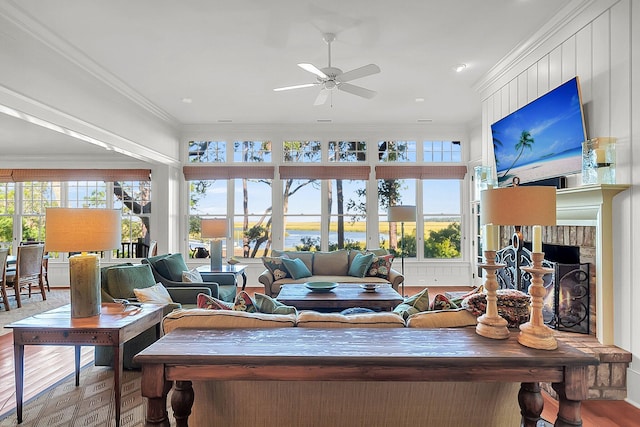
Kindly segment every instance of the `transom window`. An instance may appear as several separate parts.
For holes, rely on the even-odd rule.
[[[461,143],[458,141],[424,141],[423,144],[424,162],[461,162],[462,158],[461,147]]]
[[[367,145],[365,141],[329,141],[328,152],[328,160],[331,162],[362,162],[366,161],[366,153]]]
[[[378,144],[378,158],[380,162],[416,162],[417,158],[417,147],[415,141],[393,141],[380,141]]]
[[[226,151],[227,143],[223,141],[190,141],[189,144],[188,156],[189,162],[194,163],[226,162]]]
[[[316,163],[321,161],[321,141],[283,141],[283,162],[297,162]]]

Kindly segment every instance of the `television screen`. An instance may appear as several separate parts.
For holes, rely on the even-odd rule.
[[[569,175],[581,171],[582,142],[586,140],[586,134],[578,76],[565,83],[491,125],[498,183],[501,187],[511,185],[513,177],[517,177],[524,183]]]

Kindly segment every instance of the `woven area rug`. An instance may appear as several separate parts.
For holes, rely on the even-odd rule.
[[[18,308],[13,297],[9,297],[11,311],[5,311],[3,304],[0,303],[0,335],[8,334],[12,331],[2,326],[31,316],[36,314],[62,306],[70,303],[70,289],[52,289],[46,293],[48,299],[43,301],[40,293],[33,292],[30,299],[27,294],[22,296],[22,307]]]
[[[80,386],[75,387],[75,378],[73,374],[31,400],[25,403],[23,410],[23,423],[18,425],[15,410],[0,419],[0,427],[16,426],[27,427],[56,427],[69,426],[98,427],[115,426],[115,411],[113,387],[114,379],[112,370],[107,367],[96,367],[91,365],[82,369],[80,379]],[[146,410],[146,400],[141,395],[140,389],[141,379],[141,371],[124,371],[122,385],[121,427],[143,427]],[[171,419],[171,426],[175,426],[175,421]]]

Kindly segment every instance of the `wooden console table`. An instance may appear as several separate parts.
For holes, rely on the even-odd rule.
[[[519,344],[515,331],[507,340],[495,340],[479,336],[473,328],[418,329],[411,328],[397,329],[313,329],[293,328],[205,330],[178,329],[168,334],[137,355],[134,360],[142,365],[142,395],[148,399],[146,426],[169,426],[166,404],[167,395],[176,381],[172,396],[172,408],[178,427],[186,426],[194,399],[191,381],[210,380],[249,380],[253,379],[299,381],[429,381],[522,382],[518,398],[526,427],[535,427],[543,408],[539,382],[550,382],[559,395],[559,411],[555,427],[581,426],[580,404],[588,395],[588,365],[598,365],[598,359],[561,342],[557,350],[550,351],[527,348]]]
[[[164,305],[144,304],[139,307],[130,306],[125,308],[122,304],[104,303],[101,308],[101,315],[83,318],[72,318],[70,304],[4,326],[13,329],[16,396],[16,411],[18,424],[22,421],[24,374],[24,345],[69,345],[75,347],[75,385],[79,385],[81,346],[111,346],[114,350],[114,383],[115,405],[115,425],[120,427],[121,397],[121,380],[123,368],[123,344],[151,327],[155,326],[157,338],[161,333],[160,326]]]

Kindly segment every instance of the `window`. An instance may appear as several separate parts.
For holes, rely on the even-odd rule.
[[[317,163],[321,161],[321,145],[320,141],[283,141],[283,162],[294,162]]]
[[[0,182],[0,248],[6,248],[11,247],[13,238],[13,227],[14,223],[13,221],[15,210],[15,183]]]
[[[459,141],[423,141],[423,151],[424,155],[423,160],[426,162],[456,162],[458,163],[462,161],[461,144]]]
[[[45,241],[45,233],[44,228],[46,207],[63,207],[61,197],[63,192],[61,182],[42,182],[30,181],[22,183],[22,201],[21,224],[22,232],[20,241],[32,240],[41,241]]]
[[[330,141],[328,149],[328,158],[330,162],[362,162],[366,161],[366,150],[367,146],[365,141]]]
[[[378,143],[378,158],[380,162],[416,162],[417,158],[417,149],[415,141],[382,141]]]
[[[461,259],[462,194],[460,190],[467,168],[459,162],[462,156],[459,141],[424,141],[419,144],[412,140],[385,140],[372,145],[361,139],[303,140],[286,140],[278,143],[274,154],[272,141],[265,140],[238,140],[215,155],[222,165],[185,165],[183,170],[190,187],[191,200],[189,236],[192,243],[208,246],[200,237],[199,222],[203,216],[232,218],[234,230],[227,240],[229,247],[227,254],[251,258],[269,255],[271,249],[306,250],[333,250],[341,248],[366,248],[371,240],[379,236],[378,245],[400,254],[403,247],[405,258],[432,259]],[[417,222],[404,224],[404,238],[401,225],[387,222],[387,208],[394,205],[416,205]],[[211,143],[201,143],[197,150],[192,141],[189,145],[191,164],[197,153],[210,159]]]
[[[247,162],[271,162],[271,141],[236,141],[234,144],[234,162],[246,163]]]
[[[122,240],[121,249],[115,252],[118,258],[139,258],[147,256],[150,242],[151,230],[150,218],[151,212],[151,198],[150,181],[122,181],[113,183],[113,208],[122,210]]]
[[[424,258],[450,259],[461,258],[462,254],[461,247],[461,180],[423,180],[423,206]]]
[[[196,163],[226,162],[226,142],[222,141],[190,141],[189,144],[188,156],[189,162]]]

